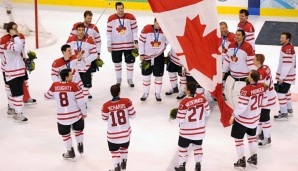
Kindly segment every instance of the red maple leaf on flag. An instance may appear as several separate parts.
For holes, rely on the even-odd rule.
[[[199,16],[197,16],[191,21],[187,16],[186,21],[185,31],[183,36],[177,36],[177,38],[183,51],[183,53],[176,54],[179,56],[183,54],[186,59],[189,71],[195,69],[205,75],[213,81],[213,76],[217,75],[216,66],[216,59],[211,54],[220,54],[219,48],[220,44],[220,39],[218,38],[216,28],[214,30],[204,37],[203,36],[206,25],[202,25]]]

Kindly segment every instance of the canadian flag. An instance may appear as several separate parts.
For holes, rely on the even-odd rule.
[[[229,126],[229,120],[233,111],[224,101],[222,95],[222,61],[220,48],[221,44],[218,18],[215,0],[149,0],[149,3],[153,12],[167,39],[179,58],[183,66],[184,66],[203,88],[207,89],[217,100],[221,113],[221,121],[224,127]]]

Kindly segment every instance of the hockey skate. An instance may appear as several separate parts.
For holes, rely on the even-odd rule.
[[[186,98],[186,94],[183,92],[182,92],[175,98],[178,100],[180,100],[184,98],[185,96]]]
[[[156,101],[161,102],[162,100],[160,94],[156,93],[155,92]]]
[[[145,93],[144,93],[142,97],[139,99],[142,101],[146,101],[147,97],[148,99],[149,94]]]
[[[89,91],[88,98],[90,101],[93,97]]]
[[[32,99],[31,96],[26,102],[25,100],[24,105],[33,105],[37,104],[37,103],[36,99]]]
[[[195,171],[201,171],[201,163],[199,162],[197,162],[195,166]]]
[[[288,120],[288,113],[281,113],[279,114],[274,116],[274,119],[277,120]]]
[[[71,150],[67,150],[67,152],[62,154],[63,158],[67,159],[71,159],[75,158],[75,152],[72,146]]]
[[[116,167],[113,169],[108,171],[121,171],[120,164],[118,162],[117,167]]]
[[[121,165],[121,169],[124,170],[126,170],[127,163],[127,159],[123,159],[120,165]]]
[[[186,163],[185,161],[183,164],[178,167],[175,167],[175,171],[186,171],[185,167]]]
[[[83,142],[79,143],[78,142],[77,148],[78,152],[82,155],[84,151],[83,144]]]
[[[288,113],[288,117],[293,117],[293,109],[287,109]]]
[[[118,79],[117,80],[116,85],[122,86],[121,85],[122,79],[120,78]]]
[[[134,83],[133,83],[132,79],[128,79],[127,81],[129,85],[129,86],[133,88],[134,87]]]
[[[14,113],[13,115],[13,119],[18,122],[25,122],[29,120],[25,117],[25,115],[24,117],[22,113]]]
[[[176,88],[173,88],[164,94],[167,95],[171,95],[175,93],[179,93],[178,87],[174,87]]]
[[[257,154],[256,154],[252,155],[252,156],[248,158],[247,163],[254,167],[257,167]]]
[[[271,137],[264,139],[258,143],[258,146],[261,147],[270,146],[271,144]]]
[[[12,117],[14,115],[15,111],[14,109],[9,107],[9,104],[8,106],[7,115],[8,117]]]
[[[240,159],[235,163],[234,162],[234,167],[238,169],[244,170],[246,167],[246,161],[245,157],[243,157]]]

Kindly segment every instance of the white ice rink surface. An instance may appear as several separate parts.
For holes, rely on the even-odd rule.
[[[30,121],[25,124],[15,122],[6,116],[7,103],[2,74],[0,80],[0,171],[7,171],[106,171],[112,168],[112,162],[111,155],[108,149],[106,137],[106,123],[102,121],[100,113],[103,102],[112,99],[108,88],[115,83],[115,75],[111,57],[106,48],[106,27],[107,17],[115,11],[113,9],[107,10],[98,24],[102,40],[102,48],[101,57],[106,64],[93,77],[93,87],[91,91],[93,98],[88,104],[88,116],[85,121],[84,140],[85,152],[82,157],[77,153],[76,162],[64,160],[61,155],[65,152],[64,144],[57,130],[56,117],[56,106],[55,101],[44,101],[43,95],[51,85],[51,65],[54,59],[61,57],[60,47],[66,42],[73,24],[79,21],[83,21],[83,12],[87,9],[83,8],[52,7],[44,6],[39,11],[44,27],[58,38],[58,42],[54,45],[36,50],[34,46],[34,36],[26,37],[27,50],[37,51],[36,70],[30,74],[30,88],[31,96],[37,99],[37,105],[24,107],[24,113]],[[127,86],[125,68],[123,66],[123,80],[121,88],[121,97],[130,97],[137,112],[136,118],[131,121],[132,129],[131,142],[128,157],[128,171],[172,171],[178,160],[177,147],[179,128],[175,121],[169,123],[168,116],[170,109],[178,106],[178,102],[174,96],[167,97],[163,94],[170,88],[170,84],[167,72],[166,71],[163,79],[162,102],[157,104],[154,97],[154,84],[151,84],[151,93],[147,102],[140,102],[139,98],[142,96],[142,79],[139,64],[139,59],[136,60],[134,77],[135,89]],[[287,121],[272,121],[272,146],[265,148],[259,148],[258,155],[259,159],[258,170],[263,171],[297,171],[298,163],[298,150],[297,146],[298,138],[298,118],[296,114],[298,110],[297,97],[293,104],[294,116]],[[203,143],[203,155],[202,170],[209,171],[234,171],[233,164],[237,159],[234,141],[230,136],[230,127],[224,129],[219,121],[219,110],[216,103],[211,100],[212,113],[207,125],[206,136]],[[272,46],[256,45],[256,53],[265,53],[266,59],[265,64],[270,66],[274,78],[278,63],[280,46]],[[150,11],[133,11],[125,10],[134,14],[138,20],[139,34],[144,25],[153,23],[154,17]],[[249,20],[254,24],[257,35],[265,20],[280,21],[298,21],[298,18],[288,18],[250,17]],[[238,16],[220,16],[219,19],[228,23],[231,32],[235,32],[238,21]],[[25,9],[21,10],[17,8],[19,16],[27,18],[33,15],[32,11]],[[187,166],[187,170],[194,170],[194,161],[192,151]],[[103,9],[91,9],[94,14],[93,21],[95,22]],[[296,85],[290,89],[296,97],[298,92]],[[246,139],[245,138],[246,157],[250,156]],[[278,109],[271,111],[271,116],[277,113]],[[257,170],[248,166],[246,170]],[[76,142],[73,135],[73,143],[76,148]]]

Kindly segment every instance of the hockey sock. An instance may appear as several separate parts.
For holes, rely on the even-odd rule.
[[[258,126],[257,127],[257,135],[261,134],[262,130],[262,123],[264,122],[259,122]]]
[[[128,149],[126,148],[121,147],[120,150],[121,159],[127,159],[128,155]]]
[[[172,89],[173,89],[177,87],[177,74],[174,72],[169,72],[169,77]]]
[[[160,94],[161,93],[162,83],[162,77],[155,77],[155,92],[156,94]]]
[[[180,77],[180,92],[184,92],[184,91],[186,84],[186,77]]]
[[[263,122],[262,125],[264,137],[265,139],[271,137],[271,125],[270,120],[266,122]]]
[[[151,75],[147,75],[149,76],[143,76],[143,89],[144,93],[145,93],[149,94],[151,81]]]
[[[203,154],[202,149],[202,145],[194,145],[193,143],[194,154],[194,158],[196,163],[199,162],[203,161],[202,160]]]
[[[122,77],[122,63],[114,63],[116,76],[117,79],[121,79]]]
[[[112,160],[114,167],[117,167],[117,164],[119,164],[121,160],[120,157],[120,150],[116,150],[118,151],[111,151],[112,156]]]
[[[62,136],[63,140],[65,143],[66,148],[67,150],[71,150],[71,149],[73,145],[72,144],[72,140],[70,132],[69,134],[63,135]]]
[[[235,139],[236,150],[237,152],[238,159],[240,159],[244,156],[244,152],[245,148],[244,149],[243,139]]]
[[[89,92],[89,88],[85,87],[82,88],[85,102],[87,103],[88,99]]]
[[[287,113],[287,99],[286,94],[278,93],[277,94],[280,106],[280,109],[281,113]]]
[[[22,113],[23,109],[23,95],[20,95],[22,96],[12,97],[13,103],[13,108],[14,108],[16,113]]]
[[[287,109],[293,109],[292,106],[291,97],[291,93],[289,90],[287,94],[286,93],[287,103]]]
[[[251,136],[247,135],[247,137],[249,145],[250,154],[253,155],[253,154],[257,154],[257,149],[256,136]]]
[[[75,135],[77,143],[79,143],[83,142],[84,138],[83,130],[79,131],[74,130]]]
[[[187,148],[185,148],[179,147],[179,165],[182,165],[185,161],[186,163],[187,155],[188,157],[188,152]]]
[[[133,73],[134,67],[134,63],[130,63],[132,64],[126,64],[127,66],[127,79],[133,79]]]
[[[5,88],[7,96],[8,102],[10,108],[14,108],[13,103],[12,99],[13,101],[13,99],[11,95],[11,91],[10,90],[9,85],[6,85],[5,83]]]

